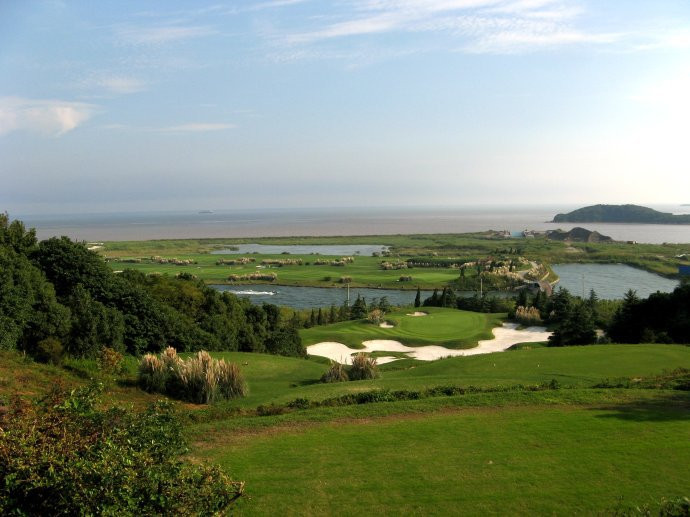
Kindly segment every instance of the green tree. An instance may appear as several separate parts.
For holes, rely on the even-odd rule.
[[[573,304],[561,318],[553,333],[549,338],[549,346],[586,345],[596,343],[596,333],[594,321],[590,308],[584,302],[579,302]]]
[[[350,318],[355,320],[359,319],[363,319],[367,317],[367,307],[365,299],[358,294],[357,298],[354,303],[351,309]]]
[[[418,286],[414,302],[414,307],[417,308],[421,306],[421,292],[419,287]]]

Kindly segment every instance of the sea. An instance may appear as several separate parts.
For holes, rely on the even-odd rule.
[[[555,223],[550,222],[556,214],[570,211],[584,205],[494,205],[490,206],[428,207],[373,207],[281,209],[275,208],[229,209],[213,209],[201,208],[195,211],[148,211],[117,213],[90,213],[49,215],[11,214],[12,218],[20,219],[29,227],[36,228],[39,239],[65,235],[73,239],[89,241],[206,238],[241,238],[258,237],[380,235],[477,232],[487,230],[506,230],[515,234],[524,230],[570,229],[576,226],[582,226],[621,241],[635,241],[645,243],[690,243],[690,225]],[[690,213],[690,206],[676,205],[648,205],[658,210],[679,214]]]

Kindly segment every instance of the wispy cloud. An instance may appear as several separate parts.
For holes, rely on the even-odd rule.
[[[217,34],[217,30],[212,27],[204,25],[181,25],[169,24],[171,25],[151,26],[137,26],[117,27],[116,32],[119,39],[125,43],[136,45],[159,45],[177,41],[203,37],[215,34]]]
[[[124,75],[99,72],[90,74],[85,78],[78,80],[76,86],[82,90],[94,90],[105,93],[107,95],[120,95],[131,94],[145,91],[148,87],[148,82],[130,75]]]
[[[76,102],[57,100],[29,99],[20,97],[1,97],[0,102],[0,136],[16,131],[28,131],[51,136],[60,136],[78,127],[90,119],[96,111],[97,107],[91,104]]]
[[[391,33],[444,34],[451,39],[451,48],[473,53],[513,53],[566,45],[611,43],[619,38],[619,34],[593,32],[579,28],[575,22],[584,9],[577,0],[359,0],[354,2],[354,8],[338,18],[328,17],[321,18],[307,30],[288,32],[283,40],[286,45],[296,47],[313,45],[330,40],[380,35]]]

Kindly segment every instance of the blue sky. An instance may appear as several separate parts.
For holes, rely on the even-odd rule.
[[[488,203],[690,203],[690,4],[687,0],[623,1],[548,0],[265,0],[234,2],[116,1],[83,2],[3,0],[0,11],[0,209],[18,213],[263,207],[453,205]]]

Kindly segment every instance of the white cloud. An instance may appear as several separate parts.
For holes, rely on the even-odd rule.
[[[96,106],[86,103],[57,100],[45,100],[29,99],[18,97],[1,97],[0,102],[0,136],[15,131],[28,131],[55,136],[60,136],[76,128],[91,118],[96,110]]]

